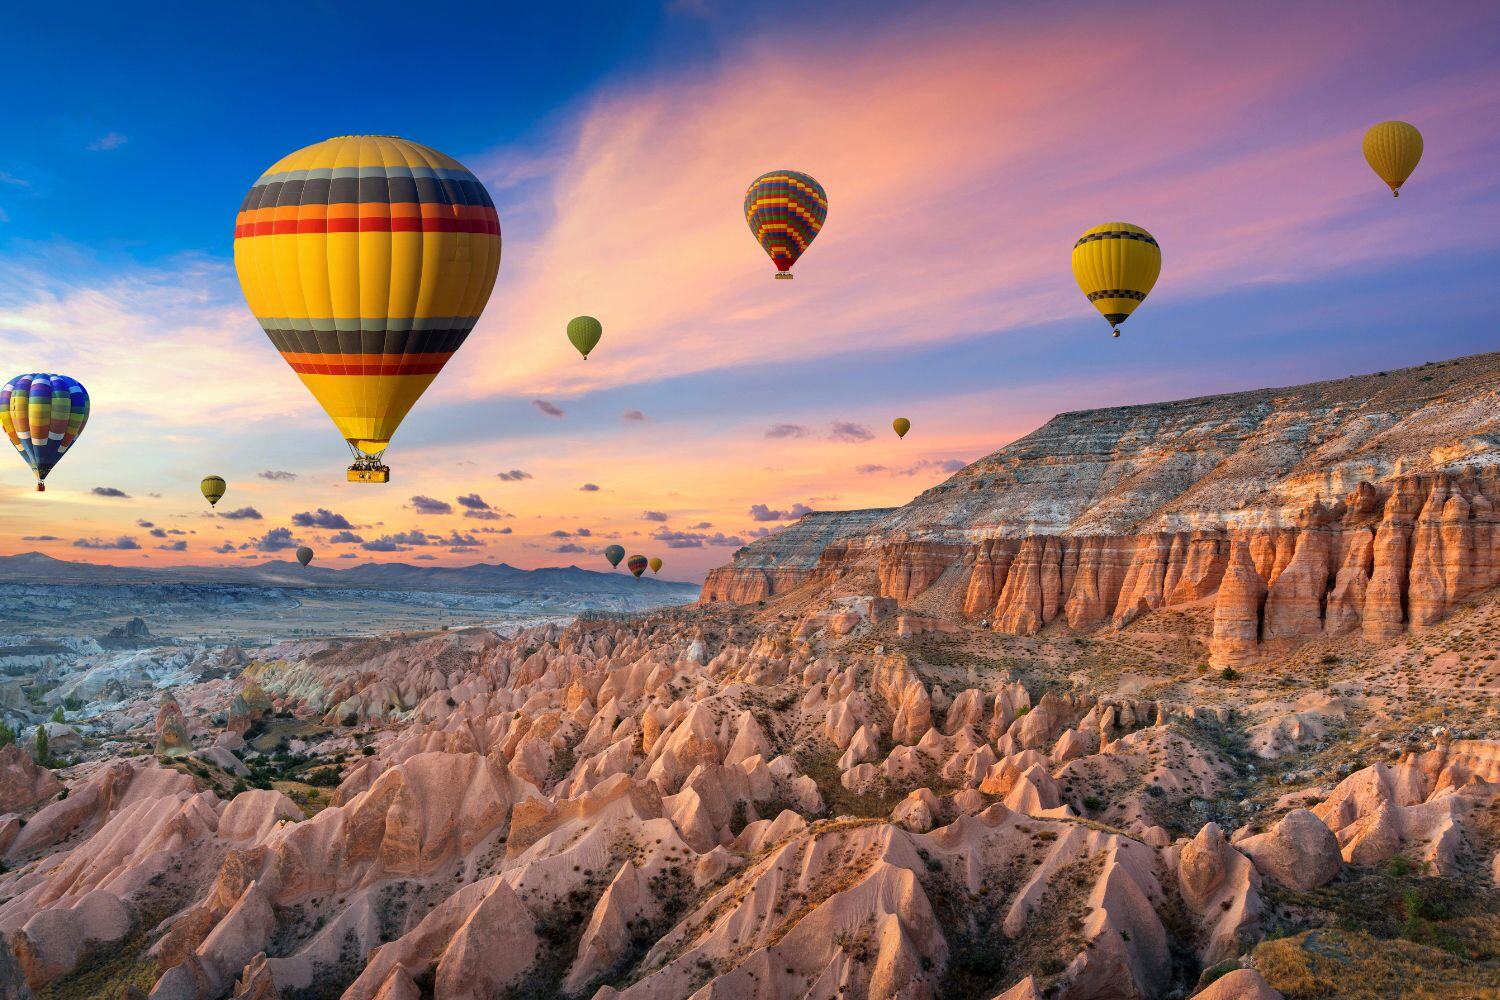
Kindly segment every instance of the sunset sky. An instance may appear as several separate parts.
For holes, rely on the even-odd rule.
[[[1100,4],[962,5],[754,5],[687,0],[668,4],[535,5],[480,16],[443,5],[263,3],[251,15],[205,5],[153,17],[102,3],[64,18],[38,4],[9,11],[0,55],[0,376],[61,371],[88,386],[95,407],[85,434],[37,494],[28,468],[7,446],[0,456],[0,555],[37,549],[70,560],[161,566],[284,559],[304,541],[331,567],[390,560],[607,567],[599,553],[610,542],[667,560],[662,577],[691,581],[802,511],[899,504],[1062,411],[1308,381],[1499,348],[1494,291],[1500,267],[1500,4],[1295,3]],[[485,181],[499,210],[505,248],[498,281],[480,325],[395,436],[389,486],[347,484],[345,444],[245,308],[230,259],[233,216],[253,180],[281,155],[334,134],[397,133],[456,156]],[[1163,246],[1163,277],[1117,341],[1073,283],[1068,254],[1081,230],[1114,219],[1146,226]],[[746,184],[767,169],[810,172],[829,191],[829,221],[789,282],[776,281],[740,210]],[[1359,138],[1372,122],[1413,121],[1426,136],[1425,158],[1397,201],[1363,163]],[[585,364],[564,340],[566,320],[583,312],[603,320],[604,342]],[[197,492],[208,472],[231,484],[215,515]],[[889,428],[897,414],[914,424],[903,442]]]

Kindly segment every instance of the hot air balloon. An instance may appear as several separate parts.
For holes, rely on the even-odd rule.
[[[1366,133],[1363,140],[1363,153],[1371,168],[1391,189],[1394,197],[1399,197],[1399,190],[1418,165],[1424,149],[1422,134],[1414,126],[1402,121],[1385,121],[1372,126]]]
[[[89,395],[82,385],[68,376],[43,373],[18,375],[0,388],[0,424],[13,445],[36,474],[36,491],[45,491],[44,480],[81,434],[88,419],[90,407]]]
[[[907,418],[903,417],[894,418],[892,425],[899,438],[904,439],[905,434],[910,430],[911,424]]]
[[[314,553],[312,549],[306,546],[300,546],[296,551],[296,559],[304,568],[314,559]]]
[[[777,170],[761,175],[751,184],[745,196],[744,209],[750,230],[777,268],[776,279],[792,279],[790,268],[806,250],[823,226],[828,210],[827,194],[821,185],[809,175],[792,170]]]
[[[617,567],[621,561],[625,556],[625,549],[621,546],[617,544],[613,544],[604,549],[604,556],[608,560],[612,567]]]
[[[653,557],[649,559],[649,566],[653,574],[658,574],[663,565],[663,560],[659,557]]]
[[[1078,239],[1072,253],[1072,268],[1079,287],[1111,325],[1115,337],[1119,336],[1118,326],[1129,317],[1154,286],[1160,273],[1161,257],[1157,241],[1145,230],[1129,223],[1116,222],[1090,228]]]
[[[598,344],[602,336],[602,324],[592,316],[577,316],[567,324],[567,337],[572,344],[582,355],[586,361],[589,354]]]
[[[471,172],[445,154],[404,139],[384,136],[341,136],[308,146],[277,161],[254,184],[236,217],[234,262],[247,303],[271,341],[336,424],[355,458],[347,479],[359,482],[389,482],[389,469],[380,460],[402,420],[474,327],[492,291],[502,251],[498,216],[484,187]]]
[[[227,490],[226,482],[222,477],[215,475],[204,477],[200,484],[202,494],[210,503],[211,507],[215,506],[219,499],[223,497]]]
[[[642,555],[632,555],[627,562],[627,566],[630,572],[637,578],[641,577],[648,565],[648,560]]]

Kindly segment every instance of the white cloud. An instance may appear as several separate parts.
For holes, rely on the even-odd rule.
[[[112,151],[125,145],[128,141],[128,137],[116,131],[110,131],[87,145],[89,151]]]

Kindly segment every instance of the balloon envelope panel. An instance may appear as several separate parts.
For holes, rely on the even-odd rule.
[[[502,250],[498,216],[484,186],[461,163],[433,149],[393,136],[342,136],[309,146],[278,161],[255,182],[236,217],[234,262],[247,303],[271,341],[323,407],[349,443],[365,455],[383,452],[401,421],[474,327],[493,289]]]
[[[827,217],[828,203],[826,192],[816,180],[807,174],[789,170],[778,170],[764,174],[752,183],[746,193],[744,207],[747,221],[752,233],[780,272],[787,272],[819,233]]]
[[[17,451],[33,470],[39,482],[43,480],[81,434],[89,416],[90,402],[88,393],[80,383],[68,376],[44,373],[18,375],[0,388],[0,425]]]

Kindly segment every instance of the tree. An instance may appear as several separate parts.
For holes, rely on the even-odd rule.
[[[36,730],[35,741],[35,755],[37,762],[45,765],[51,758],[48,736],[44,725],[39,725]]]
[[[51,721],[61,724],[65,722],[65,715],[63,706],[60,703],[55,709],[53,715],[52,713]]]
[[[0,747],[12,744],[16,741],[16,731],[6,723],[0,721]]]

